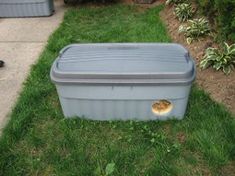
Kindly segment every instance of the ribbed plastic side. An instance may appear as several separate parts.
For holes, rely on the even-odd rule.
[[[61,104],[65,117],[76,117],[76,116],[89,119],[98,120],[140,120],[144,121],[151,120],[164,120],[174,118],[178,119],[182,119],[184,115],[187,105],[188,97],[180,99],[170,100],[173,105],[172,111],[165,115],[161,116],[156,116],[152,111],[152,104],[155,102],[151,100],[96,100],[74,99],[69,99],[60,97]]]
[[[32,0],[32,3],[14,3],[10,4],[2,3],[0,1],[0,17],[26,17],[45,16],[49,16],[53,14],[54,8],[53,2],[52,0],[48,0],[43,2],[43,1],[39,3],[34,3]]]

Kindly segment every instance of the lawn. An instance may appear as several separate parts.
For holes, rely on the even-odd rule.
[[[61,25],[49,39],[47,46],[41,55],[37,64],[33,67],[18,101],[12,113],[11,118],[3,133],[0,142],[0,175],[79,175],[84,176],[93,175],[102,176],[106,175],[106,166],[111,166],[110,163],[114,163],[114,169],[111,175],[129,176],[136,175],[150,176],[162,175],[221,175],[227,173],[233,174],[229,168],[235,164],[235,119],[223,106],[212,101],[208,95],[194,85],[190,97],[188,109],[184,120],[180,121],[173,120],[162,122],[158,121],[144,122],[125,121],[107,122],[91,121],[79,119],[66,120],[63,117],[55,87],[50,81],[49,73],[52,62],[57,56],[59,51],[66,45],[72,43],[103,42],[171,42],[166,30],[158,15],[164,6],[156,7],[144,10],[134,6],[116,5],[109,6],[72,8],[68,10]]]

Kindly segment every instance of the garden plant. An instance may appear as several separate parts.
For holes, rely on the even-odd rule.
[[[193,10],[191,4],[187,3],[181,3],[183,4],[178,4],[175,8],[174,12],[178,18],[181,22],[187,21],[189,19],[193,16]]]
[[[186,25],[182,25],[179,27],[179,31],[180,33],[184,33],[184,35],[186,38],[188,44],[192,43],[192,41],[197,40],[200,38],[198,37],[203,37],[209,35],[210,33],[209,21],[204,18],[197,18],[199,19],[188,20],[188,24]]]
[[[226,43],[225,42],[222,49],[208,47],[202,61],[200,63],[200,67],[203,69],[208,68],[206,67],[212,66],[215,70],[219,70],[222,69],[225,74],[229,74],[235,67],[235,44],[230,45],[230,46]]]

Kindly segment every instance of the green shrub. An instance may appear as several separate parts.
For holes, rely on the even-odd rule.
[[[191,4],[187,3],[181,3],[183,4],[179,4],[176,6],[174,11],[176,15],[180,21],[185,21],[192,17],[193,15],[193,10]]]
[[[211,47],[207,49],[202,61],[200,62],[200,66],[203,70],[204,69],[208,67],[211,66],[215,69],[218,70],[222,69],[225,74],[228,74],[234,69],[235,65],[235,44],[230,45],[230,46],[226,43],[224,43],[224,47],[222,50],[215,48],[211,48]]]
[[[186,26],[182,25],[179,27],[179,31],[180,33],[184,33],[185,38],[186,37],[188,45],[189,44],[194,40],[196,40],[200,37],[208,35],[210,32],[210,30],[208,20],[207,20],[204,18],[198,18],[200,19],[188,20],[189,23]]]
[[[230,40],[234,42],[235,40],[235,0],[196,0],[199,6],[199,9],[206,15],[207,15],[210,20],[211,21],[215,23],[218,28],[219,36],[220,39],[226,39]]]

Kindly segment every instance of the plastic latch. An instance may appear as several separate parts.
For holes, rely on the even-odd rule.
[[[70,45],[69,45],[65,47],[59,52],[59,57],[61,57],[65,52],[67,50],[72,46]]]
[[[186,54],[185,52],[185,57],[187,62],[189,62],[190,58],[190,55],[188,51]]]

